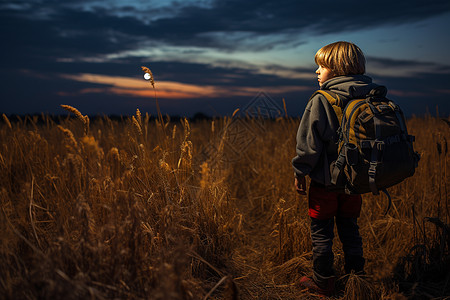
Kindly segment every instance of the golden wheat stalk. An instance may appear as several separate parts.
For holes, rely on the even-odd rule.
[[[2,114],[2,116],[5,122],[10,129],[12,129],[11,123],[10,122],[8,118],[5,114]]]
[[[77,118],[83,122],[83,124],[87,124],[85,123],[87,122],[85,118],[81,113],[80,111],[73,107],[68,105],[60,105],[62,108],[74,114]]]
[[[172,131],[172,140],[175,140],[177,128],[176,124],[175,124]]]
[[[84,122],[85,127],[85,131],[86,135],[88,134],[89,130],[90,121],[88,116],[86,115],[84,116],[85,124]]]
[[[288,118],[287,107],[286,108],[286,103],[284,98],[282,98],[284,111],[285,111],[285,118]]]
[[[113,160],[120,161],[120,158],[119,151],[116,147],[112,147],[109,152],[108,151],[107,157],[109,157]]]
[[[140,135],[142,135],[142,129],[138,121],[135,117],[136,116],[132,116],[132,122],[134,126]]]
[[[151,71],[148,67],[142,66],[141,67],[144,72],[149,74],[150,75],[150,79],[149,80],[153,87],[154,89],[155,87],[155,83],[153,75]]]
[[[139,123],[139,124],[142,128],[142,117],[141,113],[139,109],[137,109],[136,112],[136,118]]]
[[[160,159],[159,162],[159,167],[165,171],[169,173],[170,172],[172,171],[170,166],[164,159]]]
[[[3,157],[1,153],[0,154],[0,158],[1,166],[2,164],[5,168],[6,166],[5,159]]]
[[[180,148],[181,148],[181,154],[178,163],[177,167],[179,169],[183,161],[184,161],[186,167],[190,168],[192,164],[192,160],[193,154],[192,156],[193,149],[193,145],[191,141],[187,140],[184,140],[182,144]]]
[[[217,152],[222,155],[225,153],[223,153],[226,141],[226,140],[228,137],[228,133],[230,125],[232,122],[234,117],[236,116],[240,109],[239,108],[235,110],[232,115],[231,118],[225,117],[224,119],[225,123],[223,132],[219,143]]]
[[[67,105],[60,105],[62,108],[72,113],[83,123],[85,131],[86,136],[87,135],[89,131],[89,127],[90,121],[88,116],[87,115],[83,116],[81,112],[77,109],[71,106]]]
[[[184,117],[184,124],[185,136],[185,140],[187,140],[189,136],[191,131],[189,122],[186,117],[185,119]]]
[[[154,77],[151,71],[148,67],[142,66],[141,65],[141,69],[145,72],[149,74],[150,76],[149,80],[153,87],[154,92],[154,96],[157,110],[158,118],[161,124],[164,135],[165,144],[166,142],[167,139],[166,130],[165,131],[166,128],[161,112],[156,94],[156,90],[155,86]]]
[[[150,117],[148,113],[146,112],[144,120],[144,132],[146,139],[148,135],[148,126]]]
[[[57,125],[57,127],[65,136],[75,149],[76,148],[78,147],[78,144],[73,134],[70,130],[65,128],[60,125]]]

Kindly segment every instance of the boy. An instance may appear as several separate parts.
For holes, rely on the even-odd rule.
[[[295,172],[295,187],[298,193],[306,196],[306,183],[305,176],[309,176],[311,180],[308,196],[309,208],[309,215],[311,219],[311,235],[313,250],[313,278],[304,277],[300,280],[300,284],[317,293],[328,296],[334,293],[335,276],[334,278],[332,244],[334,236],[334,223],[336,223],[338,234],[343,246],[345,261],[345,272],[363,273],[365,261],[363,257],[362,242],[357,223],[361,208],[361,195],[347,195],[330,183],[330,164],[338,157],[337,149],[339,121],[332,107],[322,94],[318,93],[310,99],[301,120],[297,134],[296,157],[291,161]],[[318,66],[317,72],[320,89],[329,90],[339,95],[345,107],[349,100],[357,98],[365,98],[368,93],[377,86],[370,77],[363,75],[365,71],[365,58],[360,48],[354,44],[340,41],[324,46],[315,54],[315,61]]]

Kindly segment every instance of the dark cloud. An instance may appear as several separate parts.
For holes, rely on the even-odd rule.
[[[255,0],[243,1],[233,0],[231,1],[216,1],[212,8],[185,7],[173,18],[160,19],[152,23],[152,27],[161,32],[166,32],[182,37],[184,32],[193,35],[199,33],[219,31],[231,32],[236,31],[245,31],[257,33],[276,33],[294,30],[300,30],[311,27],[320,33],[329,32],[337,32],[350,29],[359,29],[374,26],[380,26],[380,23],[387,25],[415,21],[446,12],[450,10],[450,4],[446,1],[435,1],[431,3],[403,1],[379,1],[367,8],[356,5],[354,1],[299,1],[295,0],[287,1]],[[180,29],[186,31],[180,33]]]
[[[241,1],[233,0],[231,1],[215,1],[213,6],[209,8],[189,6],[182,8],[175,16],[159,19],[150,23],[149,27],[152,29],[152,38],[175,44],[184,45],[192,43],[210,47],[239,47],[239,43],[230,46],[227,38],[222,34],[215,40],[214,33],[234,34],[231,39],[239,39],[239,34],[242,33],[242,39],[248,39],[248,33],[258,36],[284,33],[288,36],[297,36],[306,31],[311,31],[317,34],[366,29],[372,27],[386,26],[421,20],[450,11],[450,3],[446,1],[435,1],[431,3],[417,1],[413,3],[409,1],[379,1],[367,8],[356,5],[354,1],[299,1],[295,0],[287,1],[257,0]]]
[[[0,26],[3,39],[11,44],[9,50],[19,50],[26,47],[37,54],[41,52],[56,56],[83,56],[104,54],[135,48],[143,42],[157,41],[172,45],[193,45],[201,47],[217,47],[223,49],[235,49],[242,45],[253,50],[270,48],[277,45],[298,42],[299,34],[307,30],[318,34],[368,28],[382,25],[386,26],[420,20],[450,11],[450,1],[434,1],[430,2],[382,1],[366,9],[354,4],[354,1],[333,1],[319,2],[294,0],[290,1],[255,0],[243,1],[214,1],[210,7],[189,5],[166,7],[144,7],[136,17],[130,16],[130,12],[138,12],[138,6],[113,7],[108,8],[92,6],[88,9],[81,9],[84,2],[74,1],[27,1],[5,3],[0,10]],[[277,39],[269,35],[284,34]],[[154,19],[154,15],[166,16]],[[85,6],[90,1],[84,1]],[[72,3],[78,3],[76,7]]]
[[[0,32],[2,39],[0,50],[0,68],[2,84],[0,112],[12,113],[59,112],[58,104],[65,103],[78,107],[85,113],[133,113],[136,107],[155,109],[151,101],[115,95],[86,94],[80,95],[78,91],[87,88],[97,88],[98,84],[76,82],[61,78],[60,74],[74,74],[87,73],[133,77],[140,76],[139,66],[150,63],[157,80],[219,86],[232,88],[242,86],[265,89],[278,86],[299,85],[312,86],[311,91],[274,94],[279,99],[285,97],[292,114],[300,114],[316,82],[312,80],[291,79],[273,74],[259,74],[257,68],[250,65],[238,67],[214,67],[207,64],[175,62],[155,62],[143,57],[125,58],[118,60],[88,62],[81,60],[87,58],[100,58],[105,55],[138,49],[143,46],[150,48],[162,45],[206,47],[230,52],[241,49],[256,51],[279,47],[291,47],[303,42],[302,32],[319,34],[362,29],[417,21],[448,12],[450,8],[450,1],[419,2],[393,1],[381,1],[366,8],[355,5],[353,1],[271,1],[267,0],[231,1],[214,1],[207,5],[196,6],[193,1],[162,7],[143,6],[141,1],[126,6],[106,7],[89,0],[43,1],[23,1],[1,1],[0,6]],[[249,100],[245,97],[171,101],[160,104],[167,114],[191,114],[202,108],[207,108],[205,113],[213,114],[214,110],[227,112]],[[387,84],[406,92],[413,86],[433,95],[437,104],[445,97],[437,91],[448,85],[450,79],[448,72],[438,78],[432,73],[420,73],[414,78],[392,78]],[[371,58],[371,62],[378,65],[403,66],[422,63]],[[276,71],[304,72],[313,70],[292,69],[273,65],[266,68]],[[417,98],[415,103],[422,103]]]
[[[389,58],[373,57],[366,57],[367,63],[380,68],[398,68],[396,67],[403,68],[422,68],[431,70],[433,69],[441,73],[450,73],[450,66],[435,63],[415,61],[413,60],[402,60]]]
[[[0,32],[4,43],[0,50],[1,56],[5,63],[12,63],[11,56],[13,56],[15,65],[28,58],[38,59],[45,62],[64,57],[88,57],[135,48],[138,41],[138,33],[145,34],[147,28],[140,22],[131,18],[119,18],[97,13],[77,11],[66,9],[58,10],[56,14],[52,14],[42,19],[35,19],[28,17],[34,12],[30,10],[16,11],[0,10]],[[133,32],[133,34],[126,34],[126,31]]]

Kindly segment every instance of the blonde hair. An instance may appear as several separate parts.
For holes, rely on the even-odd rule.
[[[315,60],[316,64],[331,70],[334,76],[352,75],[365,74],[365,58],[361,49],[353,43],[343,41],[339,41],[325,46],[318,50],[315,56]]]

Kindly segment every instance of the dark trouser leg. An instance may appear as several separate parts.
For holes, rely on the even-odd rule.
[[[336,217],[336,224],[339,236],[340,239],[343,245],[343,249],[345,258],[345,264],[344,268],[346,273],[350,273],[351,271],[363,273],[364,269],[365,260],[363,257],[362,239],[359,233],[359,227],[357,224],[357,218]]]
[[[313,249],[313,280],[320,286],[325,286],[330,278],[334,277],[333,264],[333,257],[332,246],[334,235],[333,229],[334,227],[334,218],[323,220],[319,220],[311,217],[311,234]]]

